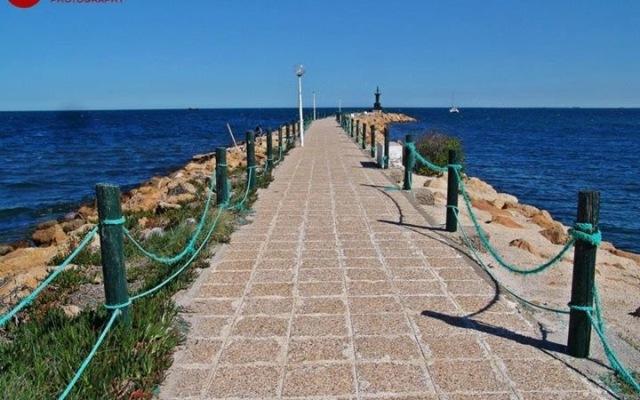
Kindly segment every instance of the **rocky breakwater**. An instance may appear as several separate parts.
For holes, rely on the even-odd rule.
[[[354,121],[360,126],[364,123],[367,127],[367,134],[365,138],[366,143],[370,145],[370,130],[371,126],[374,126],[376,131],[376,142],[384,142],[384,129],[386,129],[389,124],[397,123],[416,122],[416,119],[401,113],[395,113],[377,112],[373,112],[369,112],[353,114]]]
[[[56,267],[49,264],[58,255],[65,255],[79,244],[85,236],[98,222],[97,208],[95,204],[87,204],[57,220],[48,221],[38,225],[31,237],[31,242],[25,241],[0,246],[0,312],[4,312],[13,304],[26,295]],[[123,213],[146,211],[158,216],[166,209],[176,209],[196,199],[197,186],[207,186],[216,165],[214,153],[195,155],[190,162],[182,168],[165,177],[154,177],[137,188],[121,195]],[[237,168],[246,167],[246,146],[243,144],[227,149],[227,165],[230,172]],[[164,228],[162,218],[142,218],[137,222],[141,228],[147,230]],[[256,159],[259,166],[266,161],[266,138],[256,138]],[[99,239],[96,235],[91,245],[95,249],[99,248]],[[277,134],[273,134],[274,152],[278,149]]]

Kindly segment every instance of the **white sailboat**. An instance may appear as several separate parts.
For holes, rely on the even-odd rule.
[[[450,113],[459,113],[459,109],[455,106],[454,99],[454,93],[452,93],[452,105],[450,109],[449,110]]]

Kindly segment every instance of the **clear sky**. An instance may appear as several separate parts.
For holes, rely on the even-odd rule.
[[[383,107],[450,107],[454,91],[457,107],[640,107],[640,0],[469,0],[465,1],[423,0],[297,0],[127,0],[99,3],[82,0],[42,0],[32,8],[22,9],[0,0],[0,110],[49,110],[72,109],[288,107],[297,106],[297,79],[293,71],[295,63],[303,63],[308,70],[303,77],[304,105],[311,105],[314,90],[318,106],[337,107],[339,99],[344,107],[372,105],[376,86],[380,85]]]

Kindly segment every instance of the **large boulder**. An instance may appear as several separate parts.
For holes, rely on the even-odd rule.
[[[61,245],[67,240],[67,236],[63,229],[58,223],[53,225],[46,228],[35,231],[32,236],[32,239],[37,246],[44,246]]]
[[[0,258],[0,275],[11,274],[17,272],[28,271],[37,266],[45,266],[55,257],[58,252],[57,248],[53,246],[37,248],[36,247],[28,248],[20,248]]]
[[[563,226],[556,226],[551,228],[540,231],[539,233],[546,238],[552,243],[558,245],[564,245],[569,241],[569,236],[564,230]]]
[[[509,246],[518,248],[540,257],[540,253],[528,242],[524,239],[520,238],[521,239],[516,239],[509,242]]]

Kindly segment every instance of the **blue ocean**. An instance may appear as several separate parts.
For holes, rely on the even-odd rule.
[[[244,140],[244,132],[258,126],[274,128],[297,119],[297,109],[202,109],[196,110],[66,111],[54,112],[0,112],[0,244],[26,239],[37,223],[60,216],[94,197],[94,185],[99,182],[115,183],[127,190],[155,176],[168,174],[188,163],[193,155],[212,151],[218,146],[232,144],[226,124],[230,125],[237,140]],[[620,248],[640,253],[640,184],[636,176],[640,170],[640,109],[462,109],[459,114],[451,114],[445,108],[409,108],[386,110],[405,113],[418,119],[417,123],[393,125],[390,130],[392,139],[402,139],[408,134],[420,134],[434,129],[461,138],[465,152],[465,171],[491,184],[499,191],[515,195],[520,201],[550,211],[553,217],[569,225],[575,220],[577,195],[580,190],[598,190],[602,192],[600,224],[604,238]],[[320,115],[336,113],[334,108],[317,110]]]

